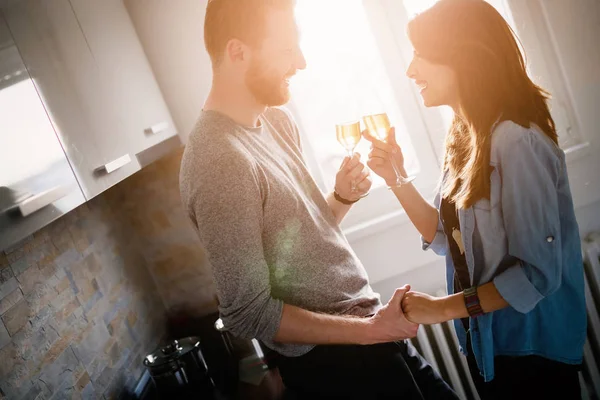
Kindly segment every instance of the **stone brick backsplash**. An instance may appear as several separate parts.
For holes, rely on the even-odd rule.
[[[166,313],[184,311],[202,315],[215,310],[215,292],[204,254],[182,208],[179,197],[178,176],[181,150],[154,164],[0,254],[0,399],[115,399],[125,388],[133,386],[143,372],[142,357],[156,347],[164,334]]]
[[[131,227],[142,250],[142,254],[150,272],[157,284],[157,288],[169,312],[180,312],[202,316],[217,310],[216,293],[210,268],[205,254],[194,231],[186,213],[182,207],[179,189],[179,173],[182,154],[181,150],[149,166],[126,181],[126,195],[122,200],[122,208],[131,220]]]

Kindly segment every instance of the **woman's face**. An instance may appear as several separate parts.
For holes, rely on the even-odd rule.
[[[429,61],[418,55],[415,51],[413,58],[406,72],[407,76],[415,81],[420,90],[420,94],[426,107],[432,107],[444,105],[450,106],[456,111],[459,106],[458,84],[456,74],[450,67],[440,64],[436,64]]]

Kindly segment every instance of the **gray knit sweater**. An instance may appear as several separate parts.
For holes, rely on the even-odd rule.
[[[269,108],[260,119],[261,126],[257,128],[243,127],[224,115],[214,111],[203,111],[186,147],[181,166],[180,185],[183,203],[206,251],[213,271],[219,300],[219,310],[225,325],[238,337],[259,339],[271,348],[286,356],[298,356],[306,353],[315,346],[277,343],[273,339],[279,328],[284,302],[311,311],[329,314],[363,316],[375,313],[381,305],[379,297],[369,286],[367,274],[342,233],[323,195],[309,174],[302,156],[297,127],[286,111],[278,108]]]

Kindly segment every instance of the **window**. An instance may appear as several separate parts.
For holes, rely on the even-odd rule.
[[[296,15],[302,32],[301,45],[310,66],[295,78],[292,88],[296,109],[301,116],[304,129],[308,131],[315,156],[319,161],[326,189],[333,189],[335,174],[345,154],[344,150],[335,140],[335,124],[359,119],[368,113],[387,112],[394,125],[402,127],[404,123],[380,54],[361,0],[328,0],[321,2],[299,2]],[[397,129],[399,142],[406,153],[407,167],[411,173],[418,173],[419,168],[417,159],[409,137],[405,129]],[[369,150],[369,143],[363,139],[356,150],[366,157]],[[376,176],[373,183],[380,187],[384,182]]]
[[[384,10],[374,2],[358,0],[323,0],[298,2],[296,14],[301,33],[301,45],[308,63],[307,69],[298,73],[292,82],[292,102],[290,106],[295,115],[303,136],[304,145],[312,172],[323,191],[328,192],[333,189],[336,173],[346,153],[335,137],[335,124],[359,119],[369,113],[386,112],[396,129],[397,142],[402,146],[408,173],[417,175],[419,184],[431,191],[436,182],[438,165],[419,112],[418,99],[411,89],[411,84],[405,75],[407,64],[403,61],[393,34],[388,27]],[[381,177],[373,176],[374,183],[370,195],[356,206],[345,222],[345,229],[354,229],[377,219],[397,216],[401,211],[399,203],[387,189]],[[357,147],[365,163],[370,147],[370,143],[363,139]]]

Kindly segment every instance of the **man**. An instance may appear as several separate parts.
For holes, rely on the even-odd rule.
[[[293,0],[212,0],[208,2],[205,23],[205,44],[213,65],[212,89],[184,154],[180,176],[182,200],[208,254],[216,283],[221,317],[228,329],[238,337],[257,338],[282,356],[278,363],[286,388],[308,397],[377,398],[457,398],[449,388],[404,340],[415,336],[418,326],[408,321],[402,313],[401,301],[409,286],[398,289],[385,307],[369,285],[366,273],[341,231],[339,224],[350,208],[371,186],[369,174],[357,157],[345,160],[336,177],[336,193],[324,197],[309,174],[303,159],[297,127],[287,112],[277,107],[289,101],[289,78],[307,65],[299,47]],[[352,192],[352,181],[358,189]]]

